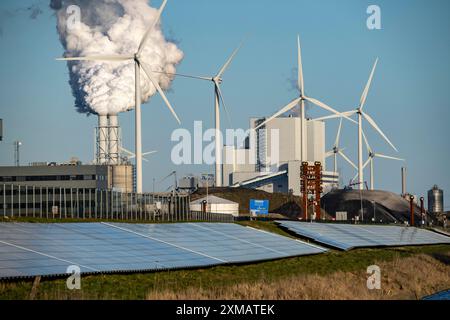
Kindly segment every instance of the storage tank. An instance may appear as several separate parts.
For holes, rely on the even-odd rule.
[[[439,189],[438,185],[434,185],[432,189],[428,191],[428,211],[433,214],[434,213],[442,213],[444,208],[443,197],[443,190]]]

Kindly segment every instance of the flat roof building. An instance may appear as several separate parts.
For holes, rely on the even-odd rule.
[[[127,164],[114,166],[110,165],[83,165],[79,163],[72,164],[36,163],[29,166],[4,166],[0,167],[0,184],[13,184],[17,186],[51,187],[64,188],[79,188],[105,190],[111,190],[125,192],[134,192],[134,166]]]

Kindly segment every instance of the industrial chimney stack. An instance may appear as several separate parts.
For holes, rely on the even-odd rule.
[[[407,194],[406,185],[406,176],[407,174],[406,167],[402,167],[401,170],[402,189],[402,196],[405,196]]]
[[[121,147],[120,130],[118,118],[117,114],[113,115],[98,115],[98,125],[96,129],[96,151],[95,160],[96,164],[105,165],[103,164],[116,165],[120,165],[120,151]]]

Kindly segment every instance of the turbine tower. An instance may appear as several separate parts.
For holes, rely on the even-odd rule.
[[[164,74],[183,77],[201,80],[209,81],[213,82],[214,86],[214,103],[215,125],[215,148],[216,152],[215,163],[215,183],[216,187],[222,187],[222,154],[223,142],[221,141],[220,116],[220,104],[223,107],[227,115],[228,120],[231,124],[229,113],[224,100],[220,85],[221,85],[223,81],[222,77],[224,73],[230,65],[236,55],[244,43],[242,41],[238,48],[236,48],[232,54],[216,75],[211,77],[197,76],[183,74],[173,73],[166,73]],[[157,72],[159,73],[163,73],[165,72]]]
[[[300,94],[298,98],[295,99],[288,104],[273,115],[257,126],[255,129],[256,130],[267,124],[274,119],[292,109],[299,104],[300,108],[301,134],[300,158],[302,162],[307,160],[307,139],[306,126],[305,107],[305,103],[309,102],[323,109],[333,113],[337,116],[342,116],[347,117],[334,109],[330,107],[324,103],[314,98],[309,97],[305,95],[303,72],[302,62],[300,40],[299,35],[297,39],[298,55],[298,89]]]
[[[374,152],[372,148],[371,148],[369,144],[366,136],[364,132],[365,131],[362,131],[362,135],[366,145],[369,155],[367,161],[364,163],[363,168],[364,170],[370,163],[370,190],[374,190],[374,159],[377,158],[382,158],[391,160],[402,161],[406,161],[403,159],[398,158],[390,156],[389,156]]]
[[[364,168],[363,157],[363,118],[373,127],[392,148],[397,152],[399,151],[386,136],[373,119],[373,118],[363,111],[363,110],[367,97],[372,81],[378,62],[378,58],[377,58],[370,74],[369,79],[365,87],[361,97],[359,105],[356,110],[345,112],[342,113],[342,116],[347,117],[352,115],[357,114],[358,118],[358,177],[359,189],[363,190],[364,179],[363,174],[363,166]],[[324,117],[315,119],[316,121],[328,119],[335,118],[339,117],[339,115],[332,115]]]
[[[142,53],[153,29],[159,21],[162,13],[168,1],[164,0],[159,10],[156,18],[144,35],[139,45],[138,49],[134,54],[126,55],[101,55],[81,57],[70,57],[57,59],[57,60],[72,61],[96,61],[117,62],[134,61],[135,67],[135,142],[136,164],[136,190],[138,194],[142,194],[142,146],[141,123],[141,97],[140,76],[141,68],[158,91],[165,103],[179,124],[182,124],[159,84],[154,77],[154,74],[149,66],[142,60]]]

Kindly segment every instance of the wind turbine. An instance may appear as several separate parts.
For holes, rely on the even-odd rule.
[[[339,143],[340,145],[340,140],[342,125],[342,117],[341,117],[339,125],[335,142],[332,150],[328,151],[325,155],[326,158],[329,158],[330,156],[334,156],[334,171],[336,174],[337,170],[337,159],[338,155],[339,155],[354,168],[357,170],[357,167],[344,153],[345,148],[340,148]]]
[[[136,158],[136,155],[132,152],[128,150],[123,147],[120,147],[121,151],[122,151],[128,155],[127,158],[127,159],[131,159]],[[157,153],[159,151],[152,151],[148,152],[142,153],[143,157],[142,160],[148,162],[149,160],[144,157],[147,155],[149,155]]]
[[[260,127],[264,126],[274,119],[292,109],[298,105],[300,105],[301,136],[301,161],[307,161],[307,138],[306,127],[305,106],[305,102],[309,102],[321,108],[333,113],[338,116],[342,116],[346,118],[348,117],[340,113],[334,109],[330,107],[324,103],[314,98],[309,97],[305,95],[303,72],[300,41],[300,36],[297,37],[298,55],[298,89],[300,94],[298,98],[295,99],[288,104],[256,127],[255,130],[259,129]],[[348,120],[352,121],[351,119]]]
[[[57,59],[57,60],[70,61],[96,61],[115,62],[134,61],[135,67],[135,132],[136,166],[136,190],[138,194],[142,194],[142,146],[141,123],[141,95],[140,76],[141,68],[158,91],[165,103],[179,124],[181,124],[181,122],[156,79],[154,78],[154,74],[150,67],[142,59],[142,53],[150,37],[152,31],[159,21],[162,13],[168,1],[164,0],[163,3],[159,9],[156,18],[144,35],[139,45],[138,49],[134,54],[126,55],[100,55],[80,57],[70,57]]]
[[[222,162],[222,148],[223,144],[220,138],[221,137],[220,122],[220,102],[226,113],[229,122],[231,123],[229,113],[224,100],[220,85],[221,85],[223,81],[222,77],[224,73],[230,65],[236,55],[244,43],[242,41],[238,48],[236,48],[232,54],[216,75],[211,77],[197,76],[183,74],[173,73],[165,73],[165,74],[189,78],[208,81],[212,82],[214,86],[214,94],[215,126],[215,148],[216,152],[215,167],[215,183],[216,187],[222,187],[222,172],[221,168]]]
[[[363,190],[363,185],[364,181],[363,176],[363,152],[362,137],[363,133],[362,128],[362,123],[363,117],[382,137],[394,150],[398,152],[398,150],[386,136],[373,119],[373,118],[363,111],[363,110],[367,97],[372,81],[378,62],[378,58],[377,58],[370,74],[369,79],[365,87],[361,97],[360,102],[356,110],[341,113],[342,115],[347,117],[352,115],[357,114],[358,118],[358,177],[359,189]],[[324,117],[315,119],[314,120],[316,121],[335,118],[340,116],[334,115]]]
[[[369,163],[370,163],[370,190],[374,190],[374,167],[373,162],[374,164],[374,158],[381,158],[399,161],[406,161],[403,159],[398,158],[390,156],[389,156],[374,152],[372,148],[371,148],[369,144],[366,136],[362,130],[362,134],[369,154],[368,160],[364,163],[363,168],[364,169],[366,168]]]

